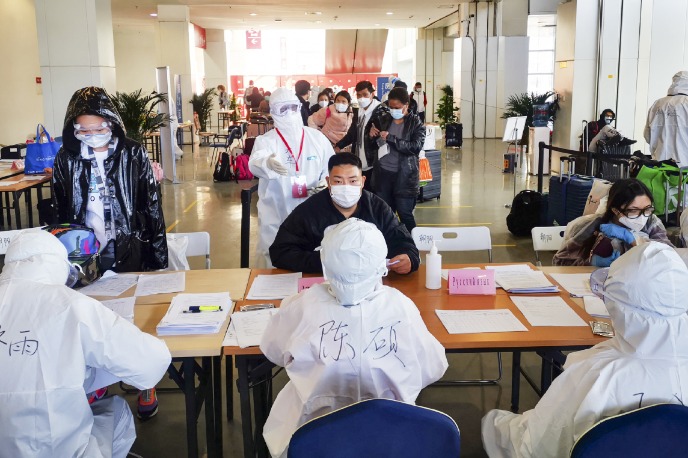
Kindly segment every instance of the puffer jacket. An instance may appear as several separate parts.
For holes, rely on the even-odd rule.
[[[352,123],[353,115],[350,110],[343,113],[338,112],[333,106],[318,110],[308,118],[308,126],[319,130],[329,139],[331,143],[335,144],[341,140],[347,133]]]
[[[399,153],[399,167],[396,179],[395,195],[401,197],[415,197],[419,189],[419,154],[424,144],[426,132],[424,125],[416,114],[410,112],[404,118],[403,138],[388,137],[387,142],[390,147],[394,147]],[[373,113],[365,129],[365,151],[368,164],[374,164],[373,177],[373,187],[379,178],[381,167],[378,160],[378,152],[379,146],[377,142],[379,137],[371,138],[369,134],[373,125],[381,131],[386,131],[393,121],[388,106],[384,104],[380,104]]]
[[[164,218],[162,209],[159,185],[155,180],[147,152],[142,145],[126,137],[122,121],[110,97],[104,89],[96,87],[87,87],[76,92],[71,99],[66,112],[63,130],[63,145],[56,156],[53,173],[53,202],[58,223],[85,224],[91,169],[91,162],[81,157],[81,142],[75,138],[73,123],[78,116],[85,114],[100,116],[112,123],[113,136],[118,138],[115,152],[104,160],[105,174],[109,189],[116,233],[114,270],[121,272],[158,270],[168,266],[168,257]]]

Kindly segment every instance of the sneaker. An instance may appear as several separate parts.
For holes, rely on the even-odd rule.
[[[158,412],[158,402],[155,388],[151,389],[143,390],[139,393],[138,399],[137,416],[140,420],[145,421],[155,416]]]
[[[108,391],[108,387],[104,387],[93,392],[87,394],[89,404],[93,404],[94,402],[103,398],[107,395]]]

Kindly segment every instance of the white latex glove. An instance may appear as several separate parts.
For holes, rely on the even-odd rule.
[[[272,154],[267,160],[267,166],[274,171],[279,174],[285,176],[288,174],[287,168],[281,163],[279,159],[277,159],[276,154]]]

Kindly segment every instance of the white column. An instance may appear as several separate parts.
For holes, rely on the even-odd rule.
[[[220,84],[224,85],[228,91],[232,91],[229,81],[229,49],[225,39],[225,31],[218,29],[206,29],[206,49],[204,54],[205,70],[205,80],[207,88],[215,88]],[[211,124],[217,122],[217,116],[211,116]],[[214,104],[213,109],[215,114],[219,108],[219,104]]]
[[[116,86],[113,35],[110,0],[35,0],[40,65],[41,69],[44,111],[46,128],[55,136],[61,135],[67,105],[72,95],[77,89],[87,86],[100,86],[111,92],[115,91]]]

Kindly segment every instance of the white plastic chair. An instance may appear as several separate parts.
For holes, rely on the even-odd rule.
[[[412,231],[412,236],[415,244],[419,251],[430,251],[434,240],[439,251],[472,251],[487,250],[488,254],[489,262],[492,262],[492,248],[490,231],[488,227],[484,226],[475,226],[471,227],[415,227]]]
[[[173,235],[180,237],[187,237],[188,241],[188,246],[186,252],[186,257],[197,256],[206,256],[206,269],[210,269],[211,262],[210,259],[210,237],[208,232],[193,232],[191,233],[174,233]]]
[[[534,253],[535,251],[536,263],[538,267],[542,266],[539,255],[539,251],[558,251],[561,247],[563,243],[566,226],[553,226],[549,227],[534,227],[531,231]]]
[[[489,262],[492,263],[492,246],[489,228],[485,226],[474,226],[472,227],[415,227],[412,231],[412,238],[419,251],[429,251],[434,241],[439,251],[470,251],[487,250]],[[439,386],[468,385],[476,385],[480,386],[497,384],[501,380],[503,370],[501,352],[497,352],[498,368],[498,376],[494,379],[443,380],[437,382],[433,385]]]

